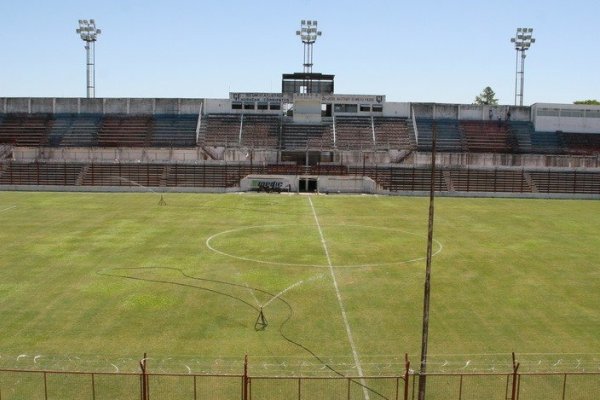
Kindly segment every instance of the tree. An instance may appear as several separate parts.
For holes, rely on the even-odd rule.
[[[587,100],[579,100],[574,102],[574,104],[591,105],[600,105],[600,102],[597,100],[593,99],[589,99]]]
[[[481,105],[497,105],[499,100],[495,98],[495,92],[491,89],[492,88],[488,86],[483,89],[483,90],[481,94],[475,98],[474,103],[474,104]]]

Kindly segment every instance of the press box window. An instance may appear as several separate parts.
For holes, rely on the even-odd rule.
[[[346,113],[356,113],[358,110],[358,106],[355,104],[335,104],[334,106],[334,110],[335,112]]]

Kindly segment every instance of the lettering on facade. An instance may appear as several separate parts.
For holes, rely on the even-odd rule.
[[[339,95],[337,96],[323,96],[322,100],[325,102],[338,103],[381,103],[385,101],[385,96],[379,95],[375,96],[365,95]]]
[[[252,93],[230,92],[230,100],[234,101],[255,102],[272,102],[276,103],[293,101],[291,95],[279,93]],[[362,103],[380,104],[385,102],[385,95],[323,95],[320,101],[327,103],[353,103],[357,104]],[[308,95],[314,97],[320,97],[317,95]],[[301,98],[301,95],[295,95]]]
[[[282,101],[284,97],[282,93],[246,93],[230,92],[230,100],[236,101],[257,102],[273,102],[278,103]]]
[[[290,185],[284,181],[278,180],[252,180],[252,188],[260,192],[275,192],[290,191]]]

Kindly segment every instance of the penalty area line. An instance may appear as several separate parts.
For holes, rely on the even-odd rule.
[[[308,197],[309,202],[319,234],[321,242],[327,261],[330,273],[343,320],[355,363],[360,377],[364,376],[359,356],[353,337],[341,296],[335,273],[329,252],[321,226],[310,195]],[[369,394],[364,382],[364,380],[362,383],[364,395],[366,400],[369,400]]]
[[[9,207],[8,207],[0,210],[0,212],[4,212],[15,208],[18,206],[14,205]]]

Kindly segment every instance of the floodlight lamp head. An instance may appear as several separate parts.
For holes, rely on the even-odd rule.
[[[298,31],[296,31],[296,35],[300,36],[303,43],[308,44],[312,44],[316,41],[317,37],[323,34],[317,30],[318,21],[314,20],[301,20],[301,29]]]
[[[95,22],[94,18],[89,20],[79,20],[79,29],[76,29],[76,33],[80,34],[81,39],[87,42],[92,42],[97,40],[97,34],[101,34],[101,30],[96,28]]]
[[[535,43],[535,39],[532,37],[532,33],[533,29],[531,28],[517,28],[517,32],[515,37],[511,38],[511,43],[515,43],[515,49],[518,51],[524,51],[530,48],[531,44]]]

